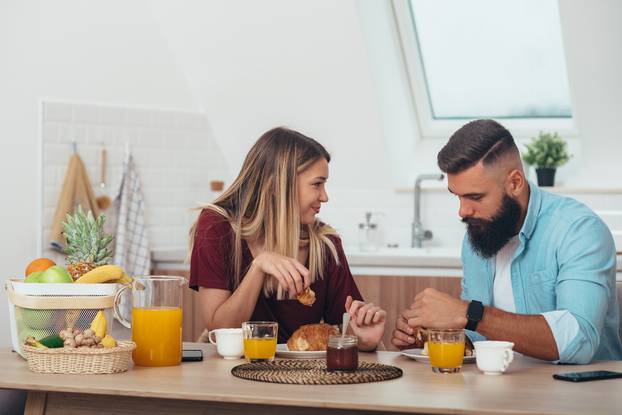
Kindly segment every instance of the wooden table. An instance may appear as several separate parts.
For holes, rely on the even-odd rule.
[[[111,375],[43,375],[30,372],[23,358],[5,348],[0,350],[0,388],[29,390],[26,414],[119,414],[126,413],[155,415],[164,413],[187,414],[194,413],[223,414],[290,414],[303,415],[320,413],[341,414],[369,413],[386,414],[390,413],[513,414],[557,414],[622,413],[622,379],[618,379],[577,384],[552,379],[552,373],[604,369],[622,371],[622,361],[604,362],[583,366],[558,366],[518,356],[512,364],[509,373],[499,376],[482,375],[473,364],[464,365],[462,373],[450,375],[434,374],[427,364],[416,362],[394,352],[360,353],[363,360],[376,361],[401,367],[405,373],[402,378],[383,382],[351,385],[313,386],[270,384],[239,379],[232,376],[229,371],[243,360],[228,361],[217,356],[212,345],[186,344],[187,348],[202,348],[205,354],[205,361],[164,368],[149,368],[135,367],[126,373]]]

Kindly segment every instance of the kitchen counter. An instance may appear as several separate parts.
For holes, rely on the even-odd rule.
[[[459,248],[441,248],[437,247],[423,248],[381,248],[376,251],[362,251],[355,247],[344,247],[351,270],[354,275],[379,275],[414,276],[462,277],[462,269]],[[156,268],[164,270],[187,270],[190,266],[185,262],[186,248],[172,247],[152,250],[152,259],[156,264]],[[622,256],[619,252],[617,256],[617,281],[622,281]]]
[[[460,249],[432,248],[381,248],[375,251],[362,251],[355,247],[345,247],[344,249],[350,266],[378,266],[401,267],[444,268],[461,268],[460,253]],[[152,260],[160,264],[166,264],[166,266],[170,266],[174,264],[182,264],[187,268],[188,264],[184,263],[187,253],[186,248],[171,247],[152,250]]]
[[[204,361],[185,363],[179,366],[155,368],[135,367],[124,373],[111,375],[41,375],[29,371],[25,361],[7,348],[0,349],[0,388],[29,390],[25,414],[94,414],[148,413],[152,415],[170,413],[183,414],[200,413],[221,414],[244,413],[277,415],[284,414],[310,415],[320,413],[350,415],[361,413],[392,414],[405,413],[452,414],[553,414],[618,413],[622,407],[621,379],[576,384],[554,380],[552,374],[562,372],[596,370],[622,371],[622,361],[604,362],[581,366],[560,366],[517,355],[508,372],[500,376],[482,375],[474,364],[464,364],[462,373],[448,375],[434,374],[427,364],[416,362],[396,352],[359,353],[361,360],[399,366],[404,376],[390,381],[336,386],[271,384],[238,379],[230,374],[231,369],[244,360],[224,360],[215,353],[214,346],[203,344],[186,344],[186,348],[200,348],[204,350]]]

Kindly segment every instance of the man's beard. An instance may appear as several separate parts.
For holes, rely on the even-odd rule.
[[[518,231],[517,226],[520,220],[521,212],[521,208],[517,201],[506,194],[503,198],[501,206],[496,214],[489,220],[465,217],[461,221],[467,224],[467,233],[471,244],[475,252],[480,256],[484,258],[489,258],[495,255]]]

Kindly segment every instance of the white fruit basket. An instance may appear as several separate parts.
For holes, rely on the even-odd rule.
[[[102,310],[109,325],[112,326],[114,300],[119,284],[110,283],[102,284],[42,283],[26,283],[18,279],[8,279],[5,284],[8,301],[12,343],[13,349],[23,357],[27,357],[22,348],[26,337],[31,336],[38,340],[57,333],[68,327],[78,328],[83,330],[90,327],[91,323],[98,311]]]

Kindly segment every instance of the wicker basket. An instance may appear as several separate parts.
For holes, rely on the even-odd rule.
[[[41,373],[86,374],[108,374],[124,372],[128,370],[132,362],[132,352],[136,347],[136,343],[129,341],[119,341],[117,347],[105,349],[87,348],[62,348],[44,349],[23,345],[22,352],[26,355],[29,369],[34,372]]]
[[[76,284],[70,283],[62,284],[24,283],[23,280],[11,279],[6,281],[5,288],[8,300],[11,335],[13,348],[17,352],[26,357],[21,347],[26,337],[31,336],[38,340],[57,333],[68,327],[77,328],[83,330],[90,327],[92,321],[99,311],[103,312],[109,327],[113,321],[113,309],[115,294],[118,288],[118,284]]]

